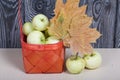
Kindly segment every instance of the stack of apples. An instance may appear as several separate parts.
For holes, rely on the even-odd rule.
[[[26,40],[28,44],[52,44],[57,43],[60,41],[54,37],[49,35],[47,28],[49,25],[49,21],[47,17],[48,16],[46,16],[43,14],[36,14],[38,15],[34,16],[31,22],[28,22],[24,23],[22,30],[25,36],[26,35],[27,36],[27,40]]]

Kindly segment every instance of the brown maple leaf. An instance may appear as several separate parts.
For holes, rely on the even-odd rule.
[[[100,37],[100,33],[95,29],[88,27],[91,25],[92,21],[93,18],[88,16],[85,14],[86,10],[86,5],[80,7],[78,6],[79,4],[79,0],[67,0],[66,4],[63,4],[62,0],[57,0],[55,10],[54,9],[55,13],[55,17],[53,17],[50,21],[50,27],[48,29],[49,33],[50,33],[56,37],[57,38],[61,40],[63,40],[65,46],[69,46],[73,51],[75,53],[79,52],[82,53],[92,53],[93,51],[93,47],[92,49],[91,43],[97,42],[95,41]]]
[[[68,31],[70,35],[70,38],[68,42],[69,42],[70,46],[70,47],[73,51],[75,53],[79,52],[84,53],[92,53],[93,49],[90,43],[95,43],[97,38],[101,37],[100,36],[99,32],[98,32],[95,27],[94,29],[87,27],[82,26],[76,29],[74,26],[74,28],[70,28],[70,30]]]
[[[55,22],[53,21],[56,20],[61,12],[62,8],[64,7],[63,0],[56,0],[55,9],[54,8],[55,15],[51,20],[51,22]]]

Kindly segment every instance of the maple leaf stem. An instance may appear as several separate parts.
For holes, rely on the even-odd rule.
[[[73,16],[70,21],[69,28],[70,29],[71,28],[71,24],[73,21],[74,16]],[[70,38],[72,37],[69,32],[68,30],[67,32]]]
[[[73,20],[74,16],[73,16],[70,21],[69,28],[70,29],[71,28],[71,24]]]
[[[65,35],[62,36],[63,41],[64,39],[67,35],[69,35],[70,39],[71,37],[71,36],[68,30],[67,30]],[[69,24],[69,28],[70,30],[70,26]]]

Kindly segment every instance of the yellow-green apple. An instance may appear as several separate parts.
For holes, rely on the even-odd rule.
[[[46,44],[51,44],[58,43],[60,41],[53,36],[51,36],[46,39]]]
[[[94,69],[98,68],[101,64],[102,62],[102,58],[100,54],[101,53],[99,53],[95,51],[93,53],[89,54],[85,54],[83,58],[85,60],[86,64],[86,66],[85,67],[89,69]]]
[[[85,66],[85,61],[79,56],[75,57],[77,56],[73,56],[69,57],[66,61],[66,67],[68,71],[69,72],[73,74],[77,74],[84,70]]]
[[[22,30],[25,35],[27,35],[34,30],[31,22],[27,22],[25,23],[24,24]]]
[[[30,33],[29,34],[27,37],[27,43],[32,44],[45,44],[45,37],[43,33],[39,31],[33,31]]]
[[[46,16],[43,14],[37,14],[37,15],[33,17],[32,21],[33,27],[37,30],[42,31],[46,30],[48,25],[49,25],[49,21],[47,17],[48,16]]]

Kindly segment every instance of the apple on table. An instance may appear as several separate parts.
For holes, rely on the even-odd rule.
[[[88,69],[94,69],[98,68],[101,64],[102,62],[102,58],[100,54],[101,53],[99,53],[96,51],[92,52],[94,53],[89,54],[85,54],[83,58],[86,63],[86,66],[84,66]]]
[[[80,73],[84,70],[85,66],[85,61],[79,56],[73,55],[69,57],[66,61],[66,67],[69,73],[76,74]]]
[[[86,54],[82,57],[81,57],[77,55],[72,56],[67,59],[66,62],[66,67],[69,72],[73,74],[77,74],[81,72],[81,71],[85,68],[92,70],[90,69],[95,69],[99,67],[100,66],[102,62],[102,58],[100,54],[101,53],[99,53],[96,51],[92,52],[94,53],[88,54],[89,53]]]

